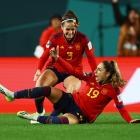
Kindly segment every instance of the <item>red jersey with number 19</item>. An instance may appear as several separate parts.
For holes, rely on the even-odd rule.
[[[100,86],[102,85],[96,85],[96,83],[91,83],[94,85],[88,84],[87,85],[84,91],[75,93],[73,93],[73,96],[76,103],[87,117],[89,122],[91,122],[95,121],[98,116],[103,110],[108,103],[113,99],[115,99],[113,98],[118,96],[116,95],[120,93],[116,93],[116,92],[113,87],[109,84],[104,85]]]
[[[116,107],[120,113],[123,118],[128,122],[130,122],[132,119],[128,112],[126,110],[123,105],[123,103],[119,95],[120,93],[120,91],[118,87],[113,87],[110,83],[102,85],[98,83],[97,82],[95,78],[94,73],[90,76],[81,74],[82,73],[78,73],[78,71],[74,69],[72,65],[71,65],[65,61],[60,57],[58,57],[57,62],[61,64],[69,73],[76,76],[80,79],[82,79],[86,81],[86,83],[85,87],[82,83],[82,88],[77,92],[72,94],[74,98],[75,102],[79,108],[80,108],[84,115],[88,118],[88,122],[92,122],[96,120],[97,116],[100,115],[100,114],[108,103],[113,99],[115,103]]]

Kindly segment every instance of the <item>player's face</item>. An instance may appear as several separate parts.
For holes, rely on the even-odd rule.
[[[77,30],[77,28],[74,22],[65,22],[62,26],[62,28],[64,35],[65,36],[67,40],[71,40],[74,36]]]
[[[51,24],[53,27],[53,28],[57,29],[61,27],[61,21],[59,19],[55,18],[53,20],[52,18]]]
[[[95,71],[95,77],[97,82],[101,82],[105,81],[108,77],[108,75],[109,77],[108,72],[107,73],[104,67],[103,63],[100,63],[97,67]]]

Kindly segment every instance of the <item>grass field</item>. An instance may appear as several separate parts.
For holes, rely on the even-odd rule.
[[[139,140],[140,138],[140,124],[128,124],[121,118],[119,114],[115,113],[111,114],[103,114],[99,117],[95,123],[91,124],[71,125],[43,125],[39,124],[35,125],[31,125],[27,120],[24,120],[19,118],[14,114],[0,114],[0,140],[48,140],[52,139],[53,140],[133,140]],[[140,114],[132,114],[133,118],[140,118]]]

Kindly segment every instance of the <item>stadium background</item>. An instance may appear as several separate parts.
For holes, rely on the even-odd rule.
[[[115,56],[116,54],[117,40],[119,31],[118,27],[114,26],[115,23],[112,10],[111,4],[111,0],[99,0],[101,1],[95,0],[59,0],[61,1],[54,0],[48,1],[44,0],[36,1],[30,0],[20,1],[16,0],[10,1],[6,0],[1,2],[0,7],[0,15],[1,19],[0,26],[0,56],[33,56],[34,49],[38,42],[39,37],[42,31],[48,24],[49,19],[52,15],[57,13],[63,15],[66,10],[71,9],[75,11],[78,16],[80,21],[80,25],[79,30],[87,35],[91,40],[94,45],[96,51],[95,52],[96,56]],[[125,12],[124,4],[130,0],[126,0],[121,2],[121,8],[122,12]],[[140,6],[139,1],[137,0],[133,0],[132,5],[136,7]],[[103,31],[103,39],[99,37],[99,31]],[[103,26],[102,30],[101,30],[100,26]]]
[[[1,18],[0,27],[0,83],[1,83],[13,90],[16,90],[34,86],[35,83],[32,80],[36,69],[37,59],[33,57],[33,53],[36,45],[38,44],[38,40],[40,35],[42,31],[48,24],[49,19],[52,15],[57,13],[62,15],[66,10],[71,9],[75,11],[78,16],[80,21],[80,25],[79,30],[87,35],[90,39],[94,45],[95,49],[95,55],[99,57],[97,57],[97,63],[104,59],[116,59],[119,63],[124,77],[128,80],[132,79],[134,73],[140,66],[140,58],[118,58],[114,56],[116,56],[118,33],[119,35],[119,28],[115,24],[111,5],[110,0],[104,0],[100,1],[101,3],[97,0],[62,0],[58,1],[54,0],[48,1],[44,0],[36,1],[30,0],[20,1],[16,0],[12,1],[4,0],[6,1],[1,1],[0,10],[0,16]],[[0,94],[1,101],[0,104],[0,112],[8,112],[12,113],[21,110],[34,111],[34,106],[33,101],[24,100],[12,102],[10,106]],[[129,111],[139,112],[139,104],[128,105]],[[112,102],[105,111],[115,111]],[[132,5],[136,7],[140,6],[137,0],[133,0]],[[126,1],[121,3],[121,8],[122,12],[126,12],[125,11],[124,3],[128,1]],[[46,110],[50,111],[51,109],[50,103]],[[86,66],[85,71],[90,69]],[[139,92],[139,86],[138,88],[135,92]],[[86,63],[85,59],[82,63]]]

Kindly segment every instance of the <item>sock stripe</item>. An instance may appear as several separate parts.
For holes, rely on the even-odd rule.
[[[37,120],[39,122],[45,124],[69,124],[68,118],[64,116],[58,116],[60,117],[54,116],[39,116]]]
[[[64,116],[60,116],[59,119],[60,117],[61,124],[69,124],[68,118]]]

